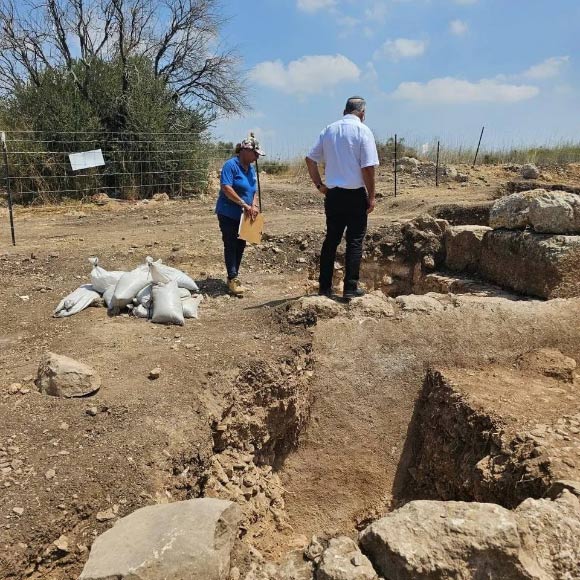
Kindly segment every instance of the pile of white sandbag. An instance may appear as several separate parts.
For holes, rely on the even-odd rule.
[[[104,300],[110,314],[116,315],[128,310],[134,316],[150,319],[154,323],[183,325],[185,318],[198,318],[198,310],[202,297],[196,282],[181,270],[162,264],[161,260],[153,261],[152,257],[147,257],[145,263],[128,272],[120,271],[108,271],[98,265],[98,257],[88,259],[93,267],[90,275],[91,283],[82,285],[62,300],[52,314],[56,317],[66,317],[77,313],[91,305]]]

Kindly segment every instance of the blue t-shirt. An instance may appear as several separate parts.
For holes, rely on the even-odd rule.
[[[220,181],[220,185],[227,185],[231,186],[244,202],[250,205],[253,203],[254,197],[256,190],[256,176],[254,167],[250,165],[247,172],[245,172],[237,156],[225,162],[222,168]],[[216,204],[215,213],[227,216],[234,219],[238,219],[241,217],[243,210],[240,205],[232,201],[225,195],[220,187],[219,197]]]

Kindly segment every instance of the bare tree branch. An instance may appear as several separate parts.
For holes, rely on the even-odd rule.
[[[38,5],[35,0],[0,0],[0,94],[9,95],[18,87],[30,83],[39,85],[44,71],[51,69],[67,70],[72,74],[79,89],[88,98],[86,82],[78,76],[78,62],[88,72],[96,61],[112,62],[117,61],[121,64],[122,93],[127,94],[131,85],[130,63],[133,58],[148,58],[151,62],[156,76],[166,82],[185,106],[201,105],[216,112],[228,114],[237,113],[246,105],[238,57],[234,51],[220,48],[218,41],[224,19],[220,12],[220,0],[166,0],[161,4],[155,0],[44,0]]]

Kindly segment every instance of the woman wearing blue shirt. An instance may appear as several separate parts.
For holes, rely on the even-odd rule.
[[[237,155],[225,162],[222,168],[220,182],[220,191],[215,210],[217,215],[224,245],[224,256],[227,273],[227,280],[228,289],[231,294],[239,297],[243,296],[244,290],[238,277],[239,270],[245,248],[246,242],[238,238],[238,234],[242,212],[254,219],[259,212],[256,196],[256,175],[255,168],[251,165],[264,153],[255,139],[251,137],[241,142],[236,148]]]

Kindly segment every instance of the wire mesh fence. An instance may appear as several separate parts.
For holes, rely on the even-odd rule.
[[[20,203],[57,202],[66,198],[83,199],[105,192],[111,198],[132,199],[148,198],[157,193],[166,193],[172,197],[185,197],[205,192],[208,186],[210,173],[220,167],[224,160],[233,154],[232,148],[224,144],[216,145],[201,141],[197,135],[185,133],[156,133],[138,134],[91,132],[58,132],[51,135],[30,131],[5,131],[5,142],[8,179],[4,178],[4,189],[10,188],[13,200]],[[73,169],[69,155],[99,149],[103,152],[104,165],[77,170]]]

